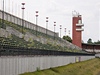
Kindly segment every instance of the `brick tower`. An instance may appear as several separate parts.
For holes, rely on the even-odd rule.
[[[76,11],[75,14],[73,12],[72,25],[72,31],[73,29],[72,34],[72,43],[77,46],[81,48],[82,46],[81,47],[82,41],[82,36],[81,38],[82,35],[81,34],[84,29],[82,29],[82,26],[84,26],[82,23],[82,19],[81,15],[79,15]]]

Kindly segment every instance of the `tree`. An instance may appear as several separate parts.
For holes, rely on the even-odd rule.
[[[63,36],[63,39],[68,41],[71,42],[72,42],[72,39],[67,35],[68,36]]]
[[[95,41],[94,44],[100,44],[100,43],[99,39],[96,43]]]
[[[93,43],[91,38],[89,38],[87,42],[88,44],[92,44]]]

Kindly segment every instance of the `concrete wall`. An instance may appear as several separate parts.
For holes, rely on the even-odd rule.
[[[75,49],[80,50],[82,49],[80,48],[77,46],[76,46],[69,42],[62,39],[60,40],[55,40],[51,38],[48,39],[48,38],[41,36],[39,36],[39,37],[31,33],[27,32],[26,31],[25,35],[21,33],[17,30],[11,27],[7,26],[5,31],[4,32],[3,30],[5,29],[1,30],[3,28],[0,28],[0,31],[2,34],[6,34],[5,32],[9,32],[7,33],[10,34],[11,36],[11,34],[15,35],[20,38],[24,37],[24,40],[29,41],[30,38],[32,42],[34,40],[41,42],[43,44],[48,44],[46,43],[52,44],[57,46],[58,45],[64,47],[65,46],[71,49]],[[0,34],[1,37],[4,37],[4,35],[1,36]],[[3,33],[1,32],[3,31],[3,32]],[[5,35],[5,36],[6,36],[7,35]]]
[[[100,58],[100,53],[96,53],[98,54],[95,54],[95,57]]]
[[[89,59],[94,58],[94,56],[38,56],[30,57],[20,56],[10,57],[12,56],[8,57],[3,57],[5,56],[1,57],[0,58],[0,75],[16,75],[27,72],[32,72],[37,70],[37,68],[42,69],[40,70],[45,69],[47,69],[53,67],[61,66],[66,65],[70,63],[74,63],[80,61],[88,60]]]
[[[8,32],[4,29],[0,28],[0,37],[6,37],[6,38],[12,35],[11,34],[11,33]]]
[[[85,51],[89,52],[93,53],[91,52],[100,53],[100,49],[85,49]]]

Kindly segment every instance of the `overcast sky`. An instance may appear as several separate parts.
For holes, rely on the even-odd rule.
[[[90,38],[91,38],[93,42],[94,41],[100,40],[100,30],[99,32],[100,28],[100,0],[5,0],[5,11],[6,11],[18,16],[19,17],[21,17],[22,10],[21,9],[22,5],[21,4],[23,1],[25,4],[25,19],[33,23],[35,23],[35,11],[39,11],[38,24],[39,26],[46,27],[46,18],[48,15],[49,19],[48,28],[53,31],[54,29],[54,21],[56,21],[56,32],[60,32],[60,25],[62,25],[62,36],[65,35],[64,28],[67,28],[67,36],[68,34],[71,38],[72,36],[72,11],[76,10],[78,12],[82,15],[82,21],[84,24],[84,31],[82,33],[82,39],[85,43]],[[2,9],[2,0],[0,0],[0,9]],[[68,32],[70,29],[70,35]]]

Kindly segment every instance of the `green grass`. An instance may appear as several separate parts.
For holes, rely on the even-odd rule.
[[[51,68],[46,70],[38,71],[29,73],[19,74],[22,75],[100,75],[100,59],[99,58],[96,58],[89,60],[77,63],[67,65],[67,66],[58,67],[56,68]]]

